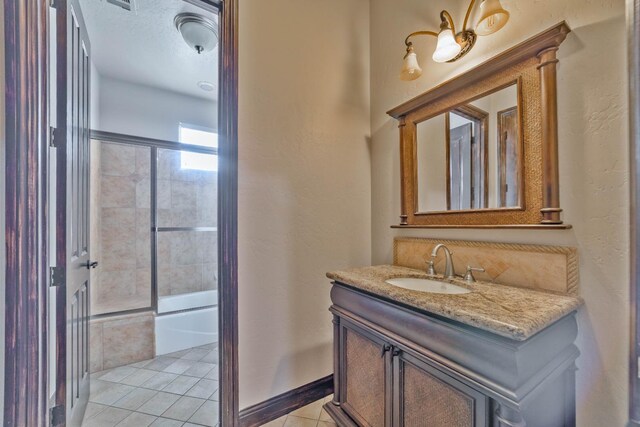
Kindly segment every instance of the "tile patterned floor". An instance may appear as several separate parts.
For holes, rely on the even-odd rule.
[[[82,427],[123,427],[127,426],[144,427],[150,426],[161,427],[218,426],[218,352],[217,343],[203,346],[162,356],[153,359],[92,374],[90,397]]]
[[[310,404],[292,412],[289,414],[278,419],[263,425],[263,427],[336,427],[336,425],[325,410],[321,406],[332,399],[332,395]]]
[[[145,361],[92,374],[90,397],[82,427],[124,427],[128,426],[141,427],[184,427],[203,426],[218,427],[218,351],[217,344],[210,344]],[[287,415],[263,425],[265,427],[337,427],[321,406],[333,397],[327,397],[294,411]]]

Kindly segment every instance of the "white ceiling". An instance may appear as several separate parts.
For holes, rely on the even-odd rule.
[[[192,12],[204,15],[217,22],[217,16],[213,13],[182,0],[131,0],[134,5],[131,11],[127,11],[104,0],[81,0],[80,4],[90,38],[92,59],[100,75],[130,82],[159,88],[201,98],[217,100],[218,66],[218,48],[199,55],[189,48],[175,27],[173,21],[176,15],[183,12]],[[200,81],[207,81],[215,84],[216,88],[213,92],[205,92],[196,85]]]

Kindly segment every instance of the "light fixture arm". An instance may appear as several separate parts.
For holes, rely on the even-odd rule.
[[[454,35],[456,34],[454,21],[449,12],[445,10],[442,10],[440,14],[441,21],[442,23],[447,22],[449,27],[452,31]],[[441,23],[441,25],[441,30],[443,27]]]
[[[412,43],[409,39],[415,36],[426,35],[431,36],[438,37],[438,33],[431,31],[417,31],[408,35],[405,40],[405,45],[408,47],[412,45]]]
[[[463,24],[462,32],[468,31],[467,30],[467,25],[472,11],[475,4],[476,0],[471,0],[467,10]]]
[[[444,10],[440,14],[440,18],[442,23],[447,23],[452,32],[456,34],[454,21],[452,17],[448,11]],[[405,44],[408,48],[412,43],[408,40],[414,36],[425,35],[438,37],[438,32],[430,31],[417,31],[408,35],[405,40]],[[465,19],[465,29],[466,27],[467,19],[471,10],[470,8]],[[472,0],[470,7],[471,8],[475,2],[475,0]]]

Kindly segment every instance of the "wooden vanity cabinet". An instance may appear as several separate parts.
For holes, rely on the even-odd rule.
[[[401,426],[465,427],[475,426],[480,427],[487,427],[487,410],[488,400],[486,396],[449,376],[430,365],[423,359],[417,358],[397,349],[397,354],[393,359],[394,371],[394,422],[390,425]]]
[[[366,329],[342,317],[340,321],[340,343],[341,363],[344,368],[340,370],[341,397],[340,406],[354,423],[349,425],[380,427],[391,426],[424,427],[487,427],[487,397],[428,364],[427,359],[417,357],[401,350],[398,344],[381,334]]]
[[[344,398],[342,404],[344,411],[361,426],[383,427],[390,424],[392,411],[391,404],[391,375],[392,371],[390,345],[381,335],[364,331],[356,326],[349,326],[345,323],[341,327],[340,338],[344,370],[343,381]]]
[[[356,427],[575,427],[574,377],[575,361],[578,353],[573,343],[576,332],[574,315],[568,316],[528,340],[520,342],[422,313],[336,283],[332,290],[334,322],[334,399],[324,407],[339,426]]]

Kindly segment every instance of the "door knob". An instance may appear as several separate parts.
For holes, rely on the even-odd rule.
[[[91,269],[91,268],[95,269],[98,265],[98,261],[87,261],[86,266],[87,269]]]

